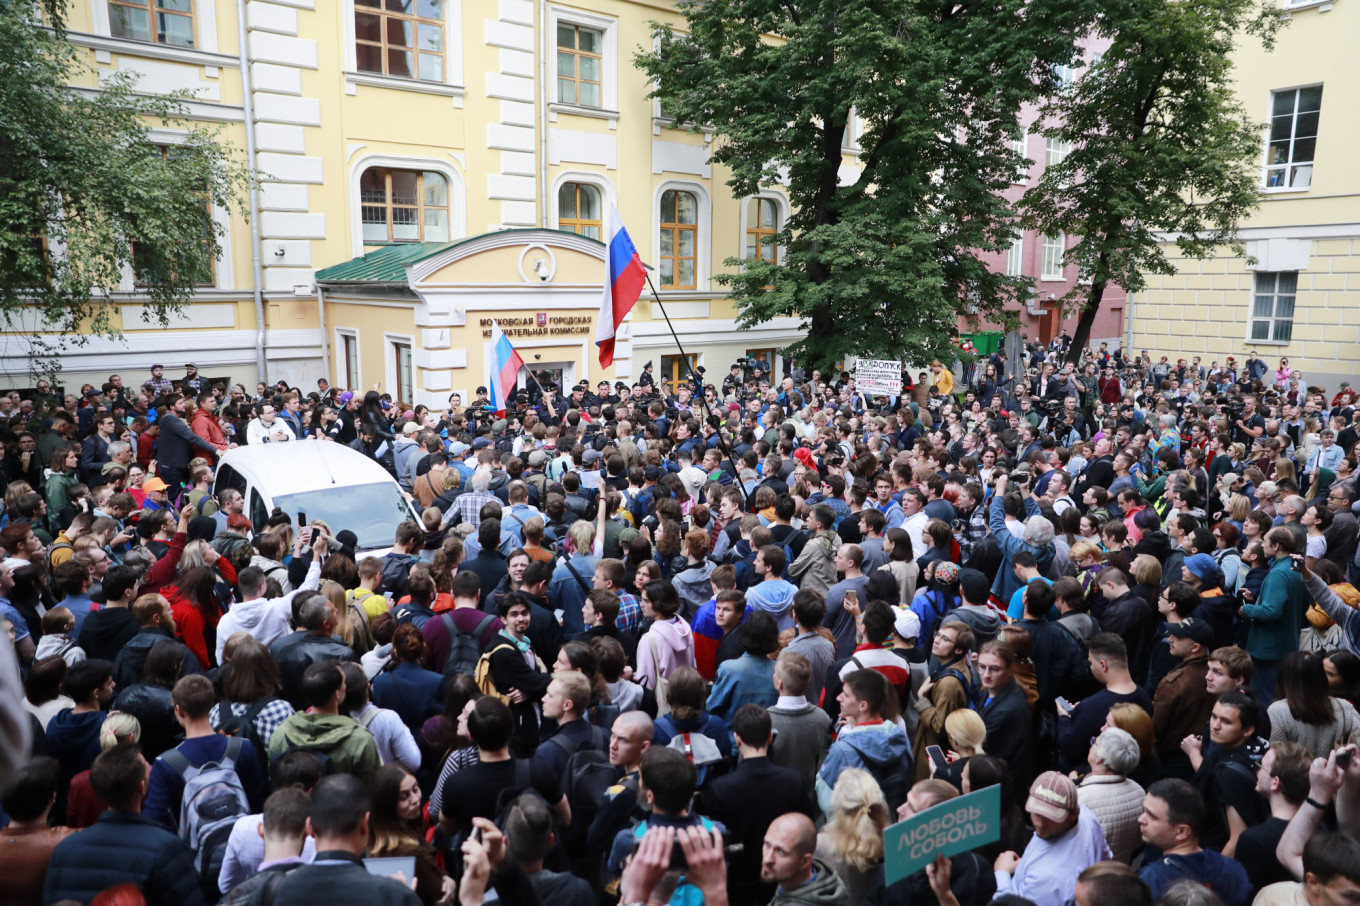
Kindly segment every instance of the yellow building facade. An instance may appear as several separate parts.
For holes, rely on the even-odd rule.
[[[1263,124],[1260,162],[1261,204],[1240,230],[1248,258],[1237,258],[1225,249],[1203,261],[1173,257],[1176,276],[1149,275],[1147,290],[1131,297],[1129,307],[1132,349],[1171,358],[1201,356],[1204,366],[1234,356],[1239,365],[1253,349],[1275,370],[1283,357],[1311,383],[1335,390],[1343,380],[1354,384],[1360,372],[1360,172],[1354,165],[1354,149],[1360,142],[1360,122],[1353,113],[1355,92],[1360,89],[1360,71],[1354,64],[1353,38],[1360,34],[1360,7],[1345,0],[1312,0],[1280,6],[1289,20],[1271,53],[1254,38],[1243,36],[1235,53],[1236,91],[1248,114]]]
[[[650,359],[657,377],[683,372],[657,301],[646,291],[619,337],[614,366],[601,370],[593,342],[604,268],[599,241],[610,204],[617,206],[692,362],[720,379],[733,359],[750,353],[767,359],[803,335],[796,319],[786,318],[738,332],[735,309],[715,279],[731,256],[780,254],[765,237],[788,217],[788,201],[778,185],[752,198],[733,198],[723,170],[708,161],[713,135],[677,129],[662,115],[632,57],[652,45],[650,22],[684,23],[666,3],[618,0],[577,4],[532,0],[72,0],[69,40],[85,52],[94,72],[80,90],[93,91],[113,71],[134,71],[146,92],[188,89],[190,118],[216,126],[262,173],[255,218],[215,214],[227,229],[213,287],[203,288],[168,330],[144,321],[142,302],[130,274],[114,294],[124,338],[71,346],[64,358],[63,384],[100,383],[115,371],[135,385],[157,361],[175,378],[182,362],[195,361],[204,375],[248,384],[265,377],[309,388],[322,376],[343,387],[382,387],[403,401],[443,408],[450,391],[468,392],[487,382],[483,321],[499,318],[530,365],[546,367],[566,380],[632,379]],[[171,146],[183,136],[157,128],[152,140]],[[11,361],[9,383],[22,386],[26,379]],[[10,336],[6,356],[18,354],[23,342]]]

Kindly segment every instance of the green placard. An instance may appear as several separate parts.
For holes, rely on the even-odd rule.
[[[949,856],[1000,840],[1001,830],[1000,785],[994,785],[940,804],[884,829],[885,882],[890,885],[925,867],[940,855]]]

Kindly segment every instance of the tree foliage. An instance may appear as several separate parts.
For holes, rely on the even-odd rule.
[[[1025,280],[989,270],[983,256],[1010,246],[1015,214],[1002,196],[1024,161],[1013,147],[1020,107],[1054,88],[1053,66],[1076,57],[1075,37],[1086,30],[1102,4],[1080,0],[679,0],[685,31],[655,24],[656,51],[637,55],[637,63],[653,80],[667,115],[717,131],[713,161],[731,169],[730,185],[739,198],[784,180],[793,213],[779,235],[778,263],[732,260],[717,282],[730,286],[745,327],[788,314],[802,318],[809,334],[793,351],[821,364],[852,354],[923,361],[936,357],[952,360],[958,313],[965,307],[1000,321],[1014,320],[1004,309],[1029,291]],[[852,110],[858,123],[858,180],[841,148]]]
[[[1242,255],[1236,227],[1258,203],[1262,127],[1247,116],[1233,91],[1231,49],[1244,32],[1269,43],[1283,21],[1277,11],[1246,0],[1116,0],[1093,25],[1093,35],[1113,42],[1102,58],[1068,89],[1052,95],[1043,106],[1047,136],[1071,142],[1073,150],[1061,163],[1048,167],[1042,179],[1022,197],[1020,208],[1028,225],[1050,235],[1062,232],[1080,239],[1066,257],[1090,277],[1090,285],[1079,285],[1062,300],[1067,310],[1080,309],[1082,314],[1071,350],[1074,357],[1084,348],[1107,286],[1112,283],[1136,293],[1145,287],[1145,274],[1175,274],[1163,237],[1169,233],[1184,256],[1203,259],[1223,245]]]
[[[212,132],[186,119],[185,95],[147,96],[139,94],[134,75],[103,72],[98,92],[71,88],[92,73],[83,51],[64,41],[65,0],[0,0],[0,314],[6,332],[27,342],[30,372],[52,373],[60,369],[60,349],[95,336],[117,336],[114,300],[125,275],[134,270],[147,317],[164,324],[188,303],[196,285],[211,281],[212,263],[220,253],[221,233],[207,206],[234,209],[250,182],[249,172]],[[155,126],[184,134],[167,153],[151,141]]]

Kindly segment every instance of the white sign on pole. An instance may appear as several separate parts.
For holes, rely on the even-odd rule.
[[[900,360],[879,360],[857,359],[855,369],[856,391],[872,396],[898,396],[902,393],[901,364]]]

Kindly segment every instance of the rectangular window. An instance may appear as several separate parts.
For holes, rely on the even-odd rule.
[[[745,248],[745,257],[777,263],[779,259],[779,249],[777,241],[777,235],[781,227],[777,202],[767,198],[756,198],[749,200],[747,208],[747,228]]]
[[[1252,316],[1250,324],[1250,338],[1254,341],[1285,343],[1291,342],[1297,280],[1297,272],[1256,272]]]
[[[216,260],[211,256],[212,240],[211,231],[212,225],[211,210],[206,183],[203,193],[204,212],[202,242],[209,259],[207,279],[196,283],[197,286],[210,287],[215,285],[215,274]],[[134,241],[132,245],[132,265],[135,285],[140,286],[149,285],[143,276],[146,270],[146,259],[147,251],[142,244]],[[161,157],[162,161],[168,164],[183,159],[181,151],[172,146],[155,146]]]
[[[427,81],[444,82],[444,0],[355,0],[356,65],[359,71]]]
[[[195,47],[195,32],[193,12],[193,0],[109,0],[109,21],[112,35],[128,39],[187,47]]]
[[[1064,264],[1065,236],[1062,232],[1054,236],[1042,236],[1043,256],[1041,278],[1046,279],[1062,280],[1064,274]]]
[[[1053,77],[1059,89],[1065,89],[1071,86],[1075,79],[1075,68],[1069,65],[1054,65],[1052,68]]]
[[[1017,229],[1014,235],[1013,242],[1007,251],[1006,262],[1006,276],[1021,276],[1023,266],[1023,232]]]
[[[1311,87],[1272,93],[1272,107],[1264,179],[1265,188],[1305,189],[1310,187],[1318,132],[1322,86]]]
[[[560,21],[557,26],[557,99],[560,103],[602,109],[603,63],[604,36],[603,31]]]
[[[396,372],[396,385],[398,401],[409,404],[413,403],[413,382],[412,349],[410,343],[398,342],[392,342],[392,351]]]
[[[1053,166],[1062,162],[1071,151],[1072,146],[1070,142],[1057,138],[1050,137],[1046,141],[1046,166]]]
[[[660,259],[658,263],[661,288],[694,290],[697,285],[697,200],[694,194],[685,191],[669,190],[662,193],[659,224]]]
[[[663,355],[661,359],[661,378],[669,380],[673,389],[688,381],[692,372],[697,366],[697,357],[693,354],[688,354],[683,357],[679,355]]]
[[[1027,156],[1028,132],[1023,126],[1019,126],[1011,142],[1011,150],[1021,158],[1017,167],[1016,182],[1025,182],[1028,176],[1029,164]]]
[[[361,386],[360,379],[358,339],[354,334],[341,334],[342,352],[342,359],[344,370],[343,378],[346,388],[352,390]]]

